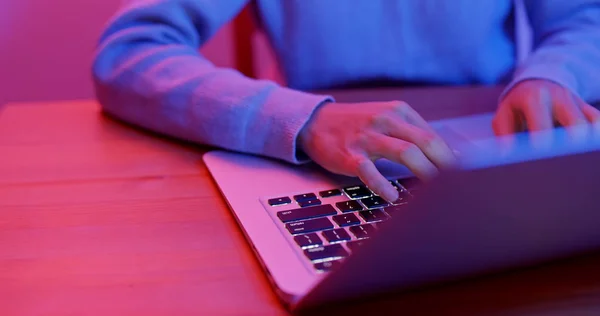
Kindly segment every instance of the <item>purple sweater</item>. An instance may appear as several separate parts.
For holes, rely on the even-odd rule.
[[[519,81],[534,78],[548,79],[569,88],[587,101],[600,100],[600,0],[522,0],[533,30],[533,53],[517,67],[512,0],[338,0],[253,0],[261,24],[273,47],[289,87],[283,87],[269,81],[249,79],[232,69],[217,68],[198,52],[198,48],[247,4],[249,0],[130,0],[111,21],[101,38],[93,68],[97,97],[106,112],[128,122],[161,133],[199,143],[241,152],[258,154],[298,163],[296,144],[297,135],[318,105],[333,97],[314,94],[307,91],[374,81],[389,81],[460,85],[508,83],[507,89]]]

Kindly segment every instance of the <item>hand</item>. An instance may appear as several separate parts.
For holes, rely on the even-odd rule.
[[[437,174],[438,168],[450,165],[456,160],[452,151],[446,144],[433,130],[422,117],[417,114],[409,105],[403,102],[373,102],[371,103],[327,103],[320,107],[301,131],[299,137],[299,143],[304,152],[314,161],[331,172],[349,176],[357,176],[374,192],[389,201],[395,201],[398,197],[398,193],[390,183],[377,169],[374,163],[377,159],[384,158],[405,165],[418,177],[425,180]]]
[[[546,80],[537,79],[524,81],[516,85],[502,100],[493,121],[493,129],[497,135],[506,135],[521,132],[526,130],[533,131],[540,131],[553,128],[557,124],[564,126],[574,126],[600,122],[600,112],[567,89],[553,82]]]

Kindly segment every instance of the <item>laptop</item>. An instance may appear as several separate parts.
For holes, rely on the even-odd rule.
[[[291,311],[298,311],[330,303],[366,297],[389,291],[404,291],[542,263],[600,249],[600,200],[597,196],[600,185],[600,131],[592,128],[573,130],[559,128],[545,133],[523,134],[505,138],[494,138],[491,128],[491,113],[433,122],[433,126],[458,154],[460,162],[455,169],[442,171],[433,181],[422,183],[403,166],[384,160],[377,161],[378,168],[398,190],[401,198],[392,204],[381,199],[355,178],[331,174],[314,164],[297,166],[267,158],[217,150],[204,154],[204,161],[283,304]]]

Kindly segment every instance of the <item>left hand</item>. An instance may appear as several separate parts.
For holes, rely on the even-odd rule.
[[[588,104],[569,90],[549,80],[537,79],[522,81],[514,86],[501,101],[493,121],[494,132],[499,136],[517,133],[527,130],[532,131],[540,131],[553,128],[557,124],[567,127],[600,122],[600,111]]]

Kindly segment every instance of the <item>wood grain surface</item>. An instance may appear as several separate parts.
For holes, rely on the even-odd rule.
[[[178,142],[136,129],[102,116],[95,101],[75,101],[6,105],[0,112],[0,315],[282,315],[288,312],[282,307],[201,160],[207,148]],[[379,314],[416,315],[600,315],[600,256],[590,256],[543,267],[510,273],[414,293],[400,293],[330,307],[310,313],[353,315]],[[418,103],[419,95],[431,97],[425,90],[409,92],[376,92],[373,99],[407,96]],[[444,115],[469,113],[458,103],[443,110]],[[487,89],[490,101],[500,91]],[[493,110],[490,104],[478,110]]]

